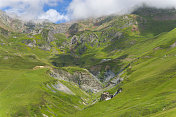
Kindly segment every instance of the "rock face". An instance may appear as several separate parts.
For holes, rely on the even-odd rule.
[[[21,42],[26,44],[24,45],[27,45],[29,47],[36,47],[36,41],[34,40],[24,40]]]
[[[80,88],[86,91],[90,91],[94,93],[99,92],[102,88],[102,86],[99,80],[97,80],[95,76],[92,75],[92,74],[85,70],[86,71],[80,72],[75,72],[72,74],[66,71],[57,69],[53,69],[55,70],[52,70],[51,75],[50,73],[51,76],[56,78],[62,80],[73,82],[79,85]]]
[[[73,35],[79,31],[79,24],[77,23],[75,23],[72,25],[71,26],[68,30],[69,34]]]
[[[105,92],[102,94],[101,95],[100,101],[104,101],[105,100],[106,101],[111,99],[117,95],[122,92],[122,88],[118,89],[114,94],[115,95],[110,94],[109,92]]]
[[[106,60],[104,59],[99,63],[101,64],[93,66],[89,69],[92,74],[99,78],[102,82],[107,83],[108,82],[116,76],[116,75],[112,70],[111,66],[107,65],[103,65],[103,62],[102,61]]]
[[[24,28],[25,27],[23,22],[17,19],[14,19],[10,17],[4,12],[0,10],[0,27],[1,27],[9,31],[17,31],[22,32]]]
[[[78,36],[73,36],[71,40],[71,44],[76,44],[78,40],[77,37]]]
[[[75,95],[71,90],[60,82],[58,81],[56,84],[52,85],[53,88],[57,90],[71,95]]]
[[[117,95],[122,92],[122,88],[120,88],[120,90],[119,88],[113,96],[114,97]]]
[[[109,92],[105,92],[102,94],[101,95],[100,101],[106,100],[106,101],[111,99],[112,97],[113,99],[113,95],[109,94]]]
[[[176,47],[176,42],[175,42],[169,47],[174,48]]]
[[[108,82],[113,78],[115,77],[115,73],[110,70],[107,70],[104,75],[105,79],[104,82]]]

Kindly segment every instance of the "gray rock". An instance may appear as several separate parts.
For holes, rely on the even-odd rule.
[[[76,35],[72,37],[71,42],[72,45],[77,43],[78,41],[78,39]]]
[[[113,95],[109,94],[109,92],[103,92],[105,93],[101,94],[101,96],[100,100],[102,101],[106,100],[106,101],[111,99],[112,97],[113,99]]]
[[[114,74],[111,70],[107,70],[109,71],[106,71],[104,75],[104,80],[105,78],[104,82],[108,82],[113,78],[115,77],[115,72]]]
[[[93,75],[89,72],[86,70],[82,72],[74,72],[73,74],[69,73],[66,71],[58,69],[54,69],[51,73],[50,75],[53,77],[57,78],[58,79],[68,81],[73,82],[79,85],[80,88],[86,91],[89,91],[90,90],[95,93],[100,91],[102,88],[101,82]]]
[[[176,46],[176,42],[174,42],[171,46],[171,48],[175,48]]]
[[[53,88],[57,90],[68,94],[75,95],[71,90],[60,82],[58,81],[56,84],[52,85]]]

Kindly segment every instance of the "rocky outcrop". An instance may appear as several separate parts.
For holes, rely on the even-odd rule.
[[[86,70],[81,72],[80,71],[76,72],[75,72],[72,74],[64,70],[58,69],[53,69],[50,74],[51,76],[61,80],[70,81],[68,82],[73,82],[79,85],[80,88],[86,91],[90,91],[94,93],[99,92],[102,88],[102,86],[99,80],[94,76]]]
[[[110,89],[119,84],[123,81],[124,81],[124,77],[121,77],[122,73],[123,75],[124,73],[122,70],[120,73],[119,71],[119,75],[118,73],[115,77],[108,81],[106,86],[109,90]]]
[[[89,47],[93,47],[99,43],[98,38],[98,36],[94,33],[86,34],[88,33],[84,33],[82,34],[78,36],[79,35],[74,35],[71,40],[71,43],[72,51],[75,51],[73,52],[78,51],[75,53],[79,53],[81,55],[85,53],[88,49]]]
[[[106,100],[106,101],[111,99],[112,97],[113,99],[113,95],[109,94],[109,92],[105,92],[102,94],[101,95],[100,101]]]
[[[72,25],[71,26],[68,30],[69,34],[73,35],[77,33],[79,30],[79,24],[77,23],[75,23]]]
[[[113,78],[115,77],[115,73],[113,71],[109,70],[107,70],[104,75],[105,80],[103,81],[107,83],[108,82]]]
[[[41,45],[41,43],[38,47],[38,48],[46,51],[50,51],[51,49],[50,45],[49,44],[45,44]]]
[[[100,101],[104,101],[105,99],[105,101],[109,100],[113,98],[117,95],[122,92],[122,88],[119,88],[113,95],[108,92],[105,92],[101,94],[101,96]]]
[[[104,59],[99,63],[101,64],[93,66],[89,69],[91,73],[100,79],[101,79],[101,82],[106,83],[107,83],[116,76],[114,72],[112,70],[111,66],[107,64],[108,65],[103,65],[104,62],[103,61],[107,62],[111,60],[105,59]]]
[[[169,47],[174,48],[176,47],[176,42],[175,42]]]
[[[78,37],[76,35],[72,37],[71,42],[72,46],[74,44],[77,44],[78,40]]]
[[[47,85],[48,88],[51,89],[53,88],[56,89],[51,91],[53,92],[57,92],[55,90],[57,90],[63,92],[67,94],[74,95],[75,95],[71,90],[60,82],[58,81],[57,83],[50,85],[52,86]]]
[[[4,28],[5,30],[18,32],[22,32],[25,27],[23,22],[17,19],[13,18],[12,18],[9,16],[4,12],[0,10],[0,27]]]
[[[55,37],[54,35],[60,33],[66,34],[71,24],[67,23],[64,24],[52,25],[48,26],[50,27],[48,33],[48,34],[47,38],[48,36],[47,41],[49,43],[57,39]]]
[[[54,34],[59,33],[68,33],[66,32],[70,29],[68,28],[73,24],[71,23],[63,23],[61,24],[53,25],[53,32]]]
[[[36,47],[37,45],[36,40],[31,40],[33,39],[29,40],[30,39],[26,40],[28,39],[24,40],[21,42],[26,44],[24,45],[27,45],[29,47]]]

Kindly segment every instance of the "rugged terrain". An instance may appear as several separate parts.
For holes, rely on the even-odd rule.
[[[176,16],[176,9],[159,9],[147,7],[141,7],[130,14],[119,16],[107,16],[60,24],[54,24],[47,22],[38,23],[34,22],[24,22],[7,16],[4,12],[0,11],[0,116],[5,117],[25,116],[62,117],[66,116],[73,117],[112,117],[116,116],[121,117],[142,117],[146,116],[165,117],[173,117],[176,113],[176,84],[176,66]],[[105,92],[114,98],[107,101],[102,100],[101,94]]]

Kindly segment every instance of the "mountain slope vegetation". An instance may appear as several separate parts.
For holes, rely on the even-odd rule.
[[[66,116],[71,117],[115,117],[147,117],[151,116],[156,117],[172,117],[176,115],[176,94],[175,90],[176,74],[176,48],[175,9],[157,9],[148,7],[144,7],[136,10],[131,14],[119,16],[107,16],[94,19],[94,18],[62,24],[54,24],[46,22],[42,23],[24,22],[6,16],[5,13],[0,13],[0,103],[0,116],[6,117],[17,116],[27,116],[62,117]],[[107,101],[100,100],[102,92],[107,92],[114,94],[121,88],[122,92]],[[20,27],[11,26],[11,23],[16,24]],[[10,22],[4,22],[8,17]]]

